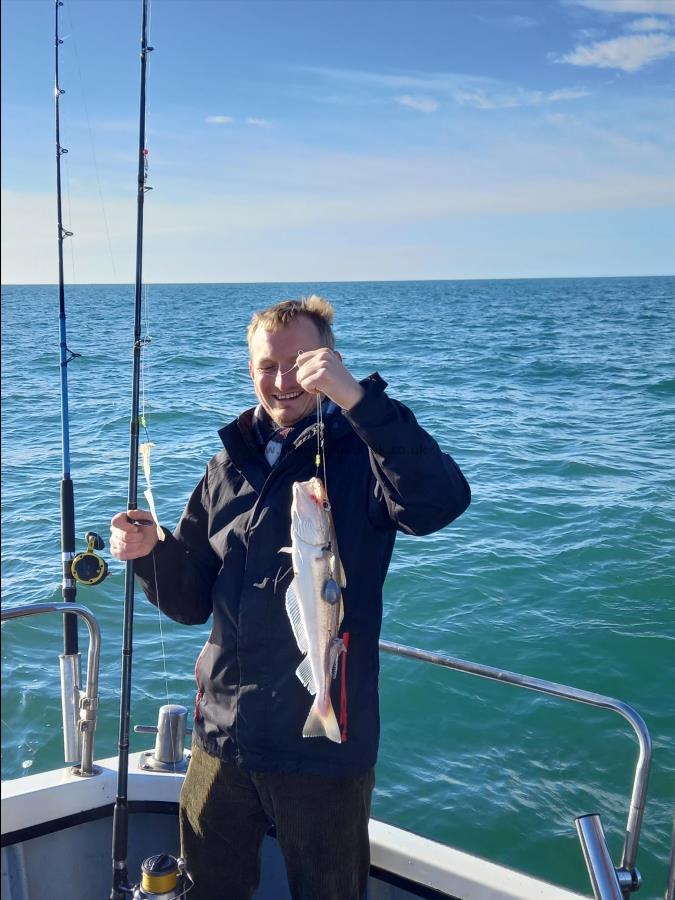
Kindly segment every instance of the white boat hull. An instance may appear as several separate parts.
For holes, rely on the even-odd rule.
[[[78,778],[65,769],[8,781],[2,784],[2,900],[99,900],[110,895],[112,815],[117,785],[117,759],[113,758],[97,762],[101,772],[92,778]],[[582,896],[375,820],[370,820],[371,868],[367,900],[402,900],[414,897],[466,900],[578,900]],[[130,879],[137,880],[142,859],[160,852],[178,853],[178,826],[176,814],[183,774],[145,772],[137,767],[142,754],[131,755],[128,782],[129,816],[129,848],[128,863]],[[265,839],[262,878],[255,900],[290,900],[282,857],[273,837]]]

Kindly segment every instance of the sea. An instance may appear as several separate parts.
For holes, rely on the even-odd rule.
[[[653,761],[638,860],[645,898],[663,897],[666,884],[675,792],[675,277],[250,284],[154,284],[144,289],[142,407],[153,450],[152,482],[160,521],[173,528],[219,441],[217,429],[256,402],[247,369],[246,327],[253,311],[283,299],[318,293],[333,302],[338,349],[355,378],[379,371],[391,396],[405,403],[465,472],[474,493],[470,509],[448,528],[428,537],[399,536],[385,587],[384,639],[616,697],[637,709],[651,730]],[[600,812],[615,863],[621,854],[638,743],[627,721],[614,714],[411,660],[381,654],[381,741],[373,815],[385,821],[589,895],[591,891],[573,821],[578,814]],[[60,484],[62,461],[57,287],[27,285],[2,287],[2,607],[60,599]],[[90,529],[107,539],[110,517],[127,506],[134,301],[132,285],[78,285],[66,287],[68,347],[79,355],[68,366],[71,469],[75,492],[78,551]],[[46,616],[2,624],[2,778],[19,778],[62,765],[58,654],[63,650],[59,617]],[[152,724],[166,699],[193,708],[195,659],[210,626],[185,627],[165,619],[136,591],[131,724]],[[103,631],[97,757],[117,753],[124,581],[124,567],[103,550],[111,574],[100,586],[80,587],[77,600],[93,610]],[[148,748],[148,736],[133,734],[132,751]]]

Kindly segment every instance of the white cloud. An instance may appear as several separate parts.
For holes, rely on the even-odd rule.
[[[502,109],[537,106],[549,103],[580,99],[591,94],[585,90],[561,89],[550,92],[536,91],[527,91],[520,89],[516,89],[510,92],[489,92],[481,88],[461,90],[455,91],[455,99],[460,105],[471,106],[481,109]]]
[[[384,73],[354,69],[340,69],[324,67],[300,66],[289,67],[292,71],[316,76],[322,79],[335,80],[344,83],[351,83],[363,87],[406,90],[449,91],[467,77],[452,73]]]
[[[579,99],[590,96],[590,92],[586,90],[560,89],[544,95],[544,102],[554,102]]]
[[[651,14],[675,16],[675,0],[573,0],[576,4],[593,10],[610,13],[646,15]]]
[[[564,88],[548,92],[524,89],[509,83],[486,77],[444,72],[430,73],[389,73],[367,72],[361,70],[302,67],[294,67],[294,71],[300,71],[316,76],[321,79],[338,80],[344,83],[352,82],[360,87],[359,97],[350,98],[348,94],[342,98],[342,102],[362,103],[369,89],[372,96],[382,98],[382,92],[387,92],[387,100],[380,99],[376,102],[387,102],[392,89],[418,91],[426,93],[406,93],[395,98],[397,103],[428,113],[434,112],[441,104],[430,96],[431,93],[464,106],[471,106],[482,109],[499,109],[532,106],[564,100],[574,100],[590,95],[586,90]]]
[[[486,109],[509,108],[521,105],[516,99],[502,95],[501,97],[492,97],[488,96],[487,92],[481,89],[475,89],[473,90],[458,90],[455,94],[456,101],[461,105],[471,106],[481,109]]]
[[[476,20],[488,25],[500,27],[523,29],[535,27],[539,24],[537,20],[530,16],[515,14],[516,15],[496,16],[475,15]]]
[[[675,23],[664,18],[648,17],[635,20],[627,25],[626,29],[630,31],[637,32],[668,31]]]
[[[575,39],[579,42],[584,42],[605,37],[607,33],[606,29],[596,28],[579,28],[573,32]]]
[[[626,72],[634,72],[655,61],[675,53],[675,37],[660,33],[652,33],[620,37],[583,46],[579,46],[561,58],[562,61],[573,65],[620,69]]]
[[[269,127],[271,123],[269,121],[262,118],[252,117],[248,117],[245,122],[249,125],[259,127]]]
[[[404,106],[426,113],[430,113],[434,112],[438,109],[439,105],[438,101],[430,98],[418,97],[414,97],[410,95],[404,95],[396,98],[396,102]]]
[[[515,27],[522,28],[527,28],[534,27],[538,25],[538,21],[534,18],[530,16],[524,15],[515,15],[511,17],[511,22]]]
[[[211,115],[207,116],[205,121],[209,124],[231,124],[234,120],[231,116],[217,115]]]

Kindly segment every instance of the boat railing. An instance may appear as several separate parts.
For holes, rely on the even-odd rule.
[[[0,614],[1,621],[49,613],[75,614],[85,621],[89,634],[86,686],[85,691],[80,691],[79,674],[73,675],[68,684],[68,690],[75,696],[79,714],[77,720],[77,735],[64,734],[64,742],[67,747],[74,745],[81,747],[78,765],[72,768],[73,774],[83,777],[90,777],[96,774],[97,770],[93,763],[94,757],[94,738],[98,707],[98,687],[100,656],[100,629],[94,616],[88,608],[71,602],[55,603],[27,604],[4,610]],[[67,722],[75,722],[71,717],[64,715],[64,728]],[[63,703],[71,702],[64,692]]]
[[[380,641],[380,651],[398,656],[415,659],[438,666],[598,708],[607,709],[619,714],[630,723],[638,739],[639,752],[635,767],[625,838],[619,867],[612,864],[599,814],[579,815],[575,821],[596,900],[619,900],[639,888],[641,881],[636,862],[651,762],[651,739],[645,723],[641,716],[628,704],[607,696],[477,663],[386,641]],[[72,769],[74,774],[85,777],[96,774],[94,760],[94,738],[98,706],[98,684],[100,653],[100,629],[92,612],[82,605],[66,602],[25,605],[3,610],[0,616],[2,621],[48,613],[74,614],[85,620],[89,633],[86,687],[83,693],[78,683],[74,685],[79,701],[79,717],[77,726],[81,740],[80,764]],[[154,728],[138,727],[139,731],[159,731]],[[185,729],[180,729],[181,748]]]
[[[607,696],[469,661],[434,652],[430,652],[387,641],[380,641],[380,650],[397,656],[415,659],[468,674],[550,695],[562,699],[612,711],[619,714],[630,723],[638,739],[639,752],[635,767],[625,837],[620,864],[616,868],[611,862],[599,815],[578,816],[575,821],[596,900],[619,900],[640,887],[641,879],[636,864],[641,826],[644,812],[651,759],[651,741],[648,729],[642,717],[626,703]]]

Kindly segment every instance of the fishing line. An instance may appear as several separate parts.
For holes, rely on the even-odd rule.
[[[170,705],[170,699],[168,681],[168,675],[165,650],[165,645],[162,622],[162,615],[159,591],[159,584],[157,574],[156,555],[153,549],[152,555],[156,592],[158,616],[158,621],[160,637],[162,655],[164,674],[166,701],[167,705]],[[169,724],[171,732],[172,746],[174,742],[173,725],[173,717],[169,717]],[[176,763],[174,760],[173,767],[174,775],[176,772]]]
[[[146,283],[144,287],[144,303],[143,307],[144,325],[144,331],[140,365],[141,375],[140,381],[141,387],[141,408],[139,420],[145,432],[146,442],[141,448],[144,464],[144,471],[147,489],[146,495],[158,529],[158,538],[160,533],[160,527],[156,512],[152,491],[150,461],[150,451],[155,445],[151,441],[148,426],[148,418],[146,414],[146,385],[147,371],[150,366],[150,356],[148,349],[152,340],[150,332],[151,317],[150,312],[150,296],[149,287]],[[170,697],[168,679],[168,672],[162,620],[162,613],[155,551],[153,548],[152,557],[157,605],[157,616],[163,667],[166,705],[170,705]],[[174,744],[174,718],[169,716],[169,724],[172,747]],[[177,770],[175,760],[172,765],[174,774]],[[147,165],[145,175],[147,179]]]
[[[90,147],[104,226],[113,274],[113,278],[116,283],[118,279],[113,253],[109,227],[100,179],[97,159],[88,109],[82,74],[77,46],[76,31],[73,20],[70,4],[66,5],[66,11],[68,15],[71,32],[67,37],[73,37],[73,48],[79,80],[80,92],[86,120]]]
[[[146,410],[146,381],[150,382],[149,370],[151,366],[151,356],[148,349],[152,341],[151,329],[150,286],[146,283],[144,287],[144,337],[141,358],[141,388],[142,394],[141,421],[148,445],[148,469],[147,486],[149,498],[153,497],[150,478],[149,457],[149,449],[153,446],[148,428]],[[166,646],[163,629],[161,602],[155,549],[152,554],[157,604],[157,616],[163,667],[166,705],[170,705],[170,698]],[[149,171],[149,152],[146,141],[144,152],[144,188],[146,192],[153,189],[147,182]],[[169,725],[172,747],[174,744],[174,732],[179,723],[169,716]],[[163,541],[164,537],[157,518],[153,498],[152,507],[158,531],[158,538]],[[152,15],[152,1],[148,2],[148,31],[150,31]],[[147,134],[149,129],[150,109],[146,106],[145,117]],[[151,81],[151,67],[147,67],[146,76],[146,90]],[[177,761],[172,762],[173,774],[177,773]],[[184,893],[178,896],[185,896],[192,888],[192,882]]]
[[[146,409],[146,384],[151,383],[149,370],[151,366],[151,357],[148,346],[152,343],[151,327],[150,288],[146,282],[143,286],[143,334],[141,338],[140,357],[140,407],[139,424],[143,429],[146,441],[140,448],[146,485],[145,496],[155,523],[159,540],[164,540],[164,535],[159,524],[152,490],[150,456],[151,450],[155,445],[151,440]],[[152,557],[157,605],[157,616],[163,668],[166,704],[170,706],[170,698],[167,662],[162,620],[161,602],[155,550],[153,548]],[[143,151],[143,191],[147,192],[153,188],[147,184],[149,173],[149,152],[147,139]],[[148,2],[147,28],[150,32],[152,5]],[[146,91],[150,82],[151,68],[148,64],[145,77]],[[174,730],[174,718],[169,716],[169,725],[173,746]],[[146,136],[148,126],[149,112],[147,104],[144,113]],[[175,775],[177,768],[174,760],[173,769]]]
[[[263,377],[277,377],[277,372],[279,377],[283,377],[288,374],[299,366],[295,362],[292,366],[283,372],[278,372],[278,366],[276,371],[266,371],[262,368],[258,368],[256,371]],[[300,354],[303,351],[299,351]]]
[[[59,149],[65,168],[65,180],[66,184],[65,189],[66,200],[68,208],[68,219],[71,224],[73,221],[72,212],[68,152],[66,148],[61,147],[59,142]],[[74,241],[69,241],[73,283],[77,284],[75,261],[75,252]],[[62,45],[65,41],[71,37],[71,33],[58,39],[59,45]],[[73,232],[63,229],[64,236],[73,237]],[[61,90],[59,82],[57,89],[60,95],[66,94],[65,90]],[[68,5],[66,9],[68,12]]]
[[[148,166],[147,165],[147,131],[149,115],[147,105],[145,103],[143,113],[144,122],[143,125],[143,130],[145,142],[144,150],[145,162],[145,167],[144,176],[147,183]],[[150,32],[150,27],[152,12],[152,0],[146,0],[145,4],[147,19],[147,31]],[[144,93],[147,94],[147,89],[150,82],[151,74],[151,67],[147,65],[144,75]],[[143,27],[143,22],[142,20],[143,12],[142,8],[141,27]],[[150,189],[146,184],[144,188],[146,191]],[[153,47],[148,47],[148,51],[152,51]]]
[[[315,459],[317,478],[320,465],[323,471],[324,488],[329,507],[327,477],[327,471],[325,453],[325,427],[323,419],[322,399],[322,395],[318,392],[317,397],[317,453]]]
[[[315,464],[316,468],[315,477],[318,477],[321,463],[321,397],[320,393],[317,393],[316,398],[316,425],[317,451],[315,457]]]
[[[68,208],[68,219],[71,224],[73,220],[72,213],[69,168],[68,158],[67,154],[64,159],[65,169],[66,192],[66,197]],[[73,283],[77,284],[75,261],[75,241],[69,241],[70,249]]]

